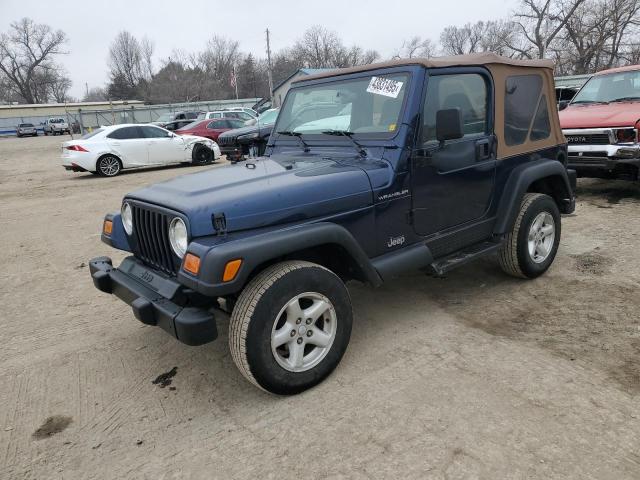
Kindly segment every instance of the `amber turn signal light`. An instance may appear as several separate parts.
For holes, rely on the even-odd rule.
[[[183,266],[184,270],[196,276],[199,272],[200,264],[200,258],[190,253],[187,253],[184,258]]]
[[[113,228],[113,222],[110,220],[105,220],[103,226],[103,233],[106,235],[111,235]]]
[[[240,268],[242,263],[242,259],[236,259],[231,261],[227,262],[223,274],[223,282],[229,282],[235,278]]]

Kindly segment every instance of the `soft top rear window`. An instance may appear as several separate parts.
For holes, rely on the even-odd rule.
[[[505,143],[510,146],[523,144],[527,140],[531,126],[538,109],[540,103],[540,96],[542,88],[542,76],[535,74],[523,75],[511,76],[506,79],[504,122],[504,129]],[[538,128],[544,129],[544,119],[536,118]],[[533,136],[539,136],[542,132],[538,132]],[[547,123],[548,121],[548,110],[547,113]]]

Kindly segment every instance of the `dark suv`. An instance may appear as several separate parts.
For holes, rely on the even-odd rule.
[[[567,148],[557,118],[551,61],[516,61],[488,53],[437,59],[409,59],[357,67],[309,77],[296,82],[286,96],[264,157],[177,178],[126,194],[120,212],[106,215],[101,239],[110,246],[133,253],[116,268],[108,257],[93,258],[89,265],[95,287],[131,304],[134,316],[147,325],[156,325],[188,345],[201,345],[217,338],[216,317],[230,314],[229,345],[233,359],[243,375],[256,386],[277,394],[296,394],[319,383],[335,369],[348,345],[352,324],[352,307],[345,281],[356,280],[376,286],[407,270],[422,269],[438,276],[479,257],[495,253],[505,273],[531,279],[543,274],[554,260],[560,239],[562,213],[574,212],[575,172],[566,170]],[[319,104],[317,115],[308,114]]]

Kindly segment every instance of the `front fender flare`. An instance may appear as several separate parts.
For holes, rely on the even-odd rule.
[[[191,242],[187,251],[201,258],[200,272],[197,278],[181,269],[178,274],[178,280],[184,285],[206,296],[212,297],[233,294],[242,290],[252,272],[262,264],[297,251],[327,244],[335,244],[345,249],[352,258],[366,280],[375,286],[379,286],[383,282],[366,254],[350,233],[342,226],[327,222],[319,222],[254,235],[236,240],[225,241],[211,246],[197,240]],[[227,261],[242,258],[242,265],[234,281],[222,282],[222,275]]]

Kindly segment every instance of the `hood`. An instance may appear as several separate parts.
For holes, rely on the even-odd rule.
[[[296,152],[234,164],[186,175],[147,187],[126,196],[130,198],[158,205],[183,213],[188,217],[192,237],[214,234],[211,218],[214,213],[225,213],[228,232],[303,221],[366,207],[373,204],[371,183],[364,169],[342,161],[326,159],[321,156]],[[385,163],[379,161],[375,169],[388,169],[391,176],[391,168]]]
[[[633,127],[640,118],[640,102],[616,102],[607,104],[584,104],[570,105],[559,113],[561,128],[566,129],[591,128],[624,127]]]
[[[261,135],[265,134],[270,133],[273,128],[274,124],[272,123],[270,124],[265,124],[259,125],[255,124],[250,126],[243,127],[227,131],[220,134],[220,137],[229,138],[235,138],[242,135],[249,134],[257,132]]]

